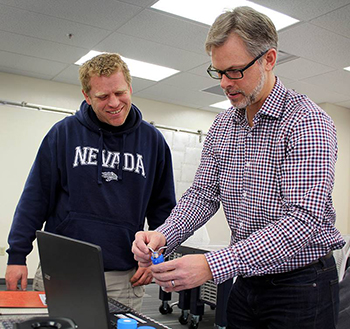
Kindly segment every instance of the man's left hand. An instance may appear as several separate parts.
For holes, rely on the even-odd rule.
[[[143,267],[139,267],[138,269],[130,280],[131,283],[133,287],[144,285],[147,285],[152,282],[153,277],[150,268]]]

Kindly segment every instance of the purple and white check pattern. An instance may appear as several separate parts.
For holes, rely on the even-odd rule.
[[[345,244],[335,225],[335,213],[332,203],[332,193],[337,152],[336,130],[330,117],[314,103],[305,96],[285,88],[277,77],[276,83],[272,91],[255,117],[253,127],[249,126],[245,117],[245,111],[232,108],[219,114],[215,120],[206,138],[202,154],[201,162],[192,185],[185,193],[164,224],[156,230],[163,232],[167,238],[169,252],[186,239],[198,228],[206,223],[215,213],[222,204],[231,232],[231,243],[227,248],[205,254],[215,282],[220,283],[235,276],[256,276],[289,271],[304,266],[326,254],[331,250],[340,248]]]

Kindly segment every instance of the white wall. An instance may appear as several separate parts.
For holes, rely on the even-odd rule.
[[[333,196],[334,204],[337,214],[337,220],[336,225],[342,234],[350,234],[350,201],[350,151],[350,110],[346,108],[326,103],[320,105],[332,118],[337,129],[338,147],[338,157],[336,167],[336,176]]]
[[[4,250],[8,248],[7,241],[7,237],[16,205],[18,201],[35,155],[43,137],[52,125],[64,117],[58,114],[42,113],[37,111],[20,109],[10,107],[0,106],[0,122],[1,126],[0,133],[1,166],[0,175],[0,180],[1,184],[0,191],[1,208],[0,219],[0,278],[4,277],[7,254],[5,256]],[[28,264],[37,264],[37,251],[31,253],[28,259]],[[35,265],[29,267],[31,276],[35,268]],[[35,126],[35,122],[41,123]]]
[[[63,115],[0,105],[0,146],[2,163],[0,174],[0,196],[1,200],[0,229],[0,278],[4,277],[7,259],[7,255],[3,252],[7,247],[7,236],[11,223],[14,210],[19,198],[26,178],[42,138],[54,123],[64,117]],[[83,99],[79,86],[75,86],[66,84],[20,76],[0,73],[0,100],[34,103],[46,106],[70,109],[77,109]],[[350,156],[349,152],[350,138],[350,110],[329,104],[320,104],[331,115],[337,127],[339,147],[339,154],[336,172],[336,180],[334,192],[334,201],[337,212],[337,226],[343,234],[350,234],[349,209]],[[217,113],[203,111],[134,97],[133,101],[141,110],[146,121],[153,121],[157,124],[207,132]],[[227,244],[229,240],[229,230],[221,210],[207,225],[211,243],[216,244]],[[33,276],[36,266],[38,257],[35,249],[28,258],[29,277]]]

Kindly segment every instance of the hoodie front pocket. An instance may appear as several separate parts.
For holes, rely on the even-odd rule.
[[[56,233],[75,239],[92,243],[101,246],[105,269],[110,270],[127,270],[135,266],[136,266],[131,250],[131,246],[137,229],[134,228],[128,223],[113,221],[111,219],[89,214],[70,212],[66,219],[56,228]]]

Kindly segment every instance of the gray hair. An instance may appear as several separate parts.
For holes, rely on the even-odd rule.
[[[231,34],[234,33],[240,37],[246,46],[248,52],[253,58],[259,55],[263,52],[271,48],[278,49],[278,35],[275,26],[269,17],[251,8],[251,7],[244,6],[242,7],[238,7],[231,11],[226,12],[217,17],[217,18],[209,30],[205,44],[206,51],[210,56],[212,47],[217,47],[223,45]]]

